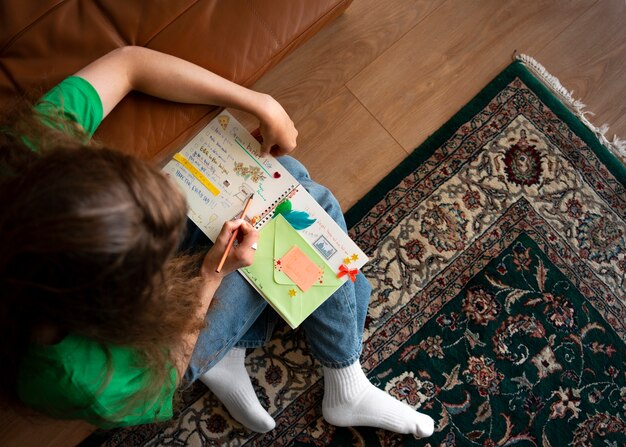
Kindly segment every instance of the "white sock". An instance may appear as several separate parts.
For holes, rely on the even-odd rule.
[[[324,418],[330,423],[337,426],[367,426],[381,428],[404,434],[413,434],[420,437],[428,437],[434,432],[434,420],[430,417],[414,410],[406,404],[397,400],[388,394],[371,384],[362,370],[358,361],[347,367],[338,369],[324,367],[324,394],[322,406]]]
[[[223,358],[201,377],[200,381],[210,389],[226,407],[232,417],[246,427],[256,432],[266,433],[275,427],[275,421],[266,410],[262,407],[254,390],[249,376],[245,367],[245,349],[234,347]]]

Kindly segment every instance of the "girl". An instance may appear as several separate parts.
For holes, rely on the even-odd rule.
[[[138,47],[124,47],[103,56],[54,88],[30,112],[2,131],[0,194],[0,286],[3,294],[0,315],[5,334],[0,344],[5,364],[0,382],[4,396],[17,398],[35,409],[60,418],[81,418],[103,427],[145,423],[171,418],[173,393],[184,377],[186,382],[201,380],[215,393],[236,420],[256,432],[268,432],[276,423],[258,402],[244,365],[245,349],[260,346],[270,337],[277,315],[234,269],[252,264],[257,233],[245,220],[226,222],[213,246],[187,218],[184,197],[159,170],[142,161],[106,148],[96,148],[88,140],[104,117],[133,89],[173,101],[234,107],[256,115],[260,122],[264,153],[280,156],[279,160],[345,230],[341,208],[328,190],[313,182],[302,165],[286,155],[296,147],[297,130],[283,108],[270,96],[243,88],[181,59]],[[303,323],[311,350],[323,366],[325,392],[322,407],[325,420],[339,426],[367,425],[423,437],[433,433],[434,421],[373,386],[362,372],[359,358],[370,287],[360,273],[355,283],[347,282]],[[232,232],[239,231],[241,237],[220,274],[214,270]]]

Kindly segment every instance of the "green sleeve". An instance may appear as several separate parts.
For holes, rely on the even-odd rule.
[[[57,119],[74,121],[83,128],[90,138],[102,121],[103,117],[103,108],[101,100],[95,88],[87,81],[80,77],[72,76],[65,79],[42,97],[38,102],[34,108],[35,112],[43,117],[43,122],[57,128],[52,121],[46,120],[45,117],[49,117]]]

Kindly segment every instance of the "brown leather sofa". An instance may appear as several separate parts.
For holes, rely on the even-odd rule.
[[[138,45],[175,55],[200,65],[238,83],[249,86],[286,55],[346,9],[352,0],[35,0],[1,0],[0,5],[0,106],[5,106],[17,97],[26,94],[30,96],[43,92],[96,58],[120,46]],[[94,136],[109,145],[145,158],[160,161],[198,129],[213,109],[208,107],[177,105],[134,92],[118,105]]]
[[[138,45],[175,55],[200,65],[237,83],[250,86],[274,65],[346,9],[353,0],[1,0],[0,5],[0,106],[4,109],[23,96],[33,99],[93,60],[120,46]],[[122,101],[102,124],[94,137],[108,145],[158,163],[167,158],[216,113],[214,107],[176,104],[133,92]],[[0,445],[70,445],[74,443],[66,422],[31,423],[4,409],[0,415]],[[67,438],[58,438],[59,433],[67,433]]]

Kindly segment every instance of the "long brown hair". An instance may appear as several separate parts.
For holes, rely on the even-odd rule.
[[[41,325],[51,325],[62,332],[87,337],[103,345],[127,346],[136,349],[142,364],[151,371],[150,384],[136,401],[145,403],[145,396],[155,396],[169,377],[168,371],[174,364],[172,356],[184,333],[200,328],[203,322],[189,317],[197,313],[198,257],[173,256],[185,226],[186,206],[184,197],[160,171],[148,163],[113,150],[88,144],[78,128],[57,130],[26,114],[22,114],[13,124],[0,129],[0,253],[0,324],[3,329],[0,345],[3,366],[0,370],[0,394],[15,399],[19,365],[36,329]]]

